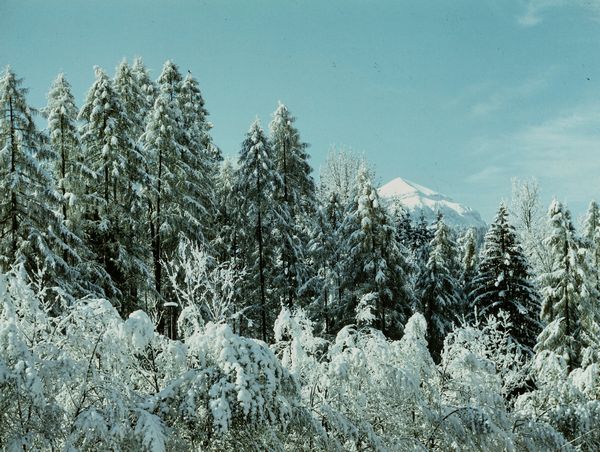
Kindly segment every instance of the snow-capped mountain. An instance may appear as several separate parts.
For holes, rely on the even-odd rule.
[[[381,198],[390,201],[397,198],[405,208],[409,210],[413,218],[418,218],[422,213],[428,222],[435,220],[438,212],[441,212],[447,224],[462,228],[467,228],[474,227],[478,229],[484,229],[487,227],[485,223],[478,212],[466,206],[461,204],[446,196],[430,189],[402,178],[398,177],[379,188],[378,192]]]

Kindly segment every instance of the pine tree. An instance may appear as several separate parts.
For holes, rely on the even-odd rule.
[[[538,315],[539,309],[539,295],[534,286],[531,279],[529,266],[517,237],[513,226],[508,223],[508,213],[505,204],[501,203],[495,219],[485,237],[481,259],[478,265],[476,274],[472,281],[472,289],[469,295],[472,306],[476,309],[478,317],[485,318],[491,315],[498,316],[500,310],[508,312],[512,323],[511,335],[514,341],[528,351],[532,350],[541,328]]]
[[[596,202],[592,201],[589,206],[586,218],[584,224],[583,234],[585,242],[585,246],[588,251],[589,259],[590,260],[589,264],[592,280],[596,290],[600,292],[600,208]]]
[[[48,169],[49,161],[55,157],[45,142],[44,136],[37,130],[33,117],[35,111],[27,105],[25,97],[27,90],[21,87],[23,81],[17,78],[11,69],[7,68],[0,78],[0,270],[6,271],[17,262],[23,263],[30,276],[45,268],[44,283],[49,287],[61,287],[64,295],[77,296],[75,287],[80,277],[69,262],[78,262],[80,257],[70,243],[78,240],[66,226],[59,214],[62,203],[61,193],[56,189]]]
[[[271,147],[257,119],[251,126],[242,145],[239,158],[239,167],[236,175],[238,190],[242,196],[241,223],[248,229],[243,240],[243,250],[246,272],[246,293],[249,299],[249,305],[254,312],[258,311],[261,337],[265,342],[268,338],[274,316],[272,311],[278,309],[273,304],[273,294],[274,246],[272,242],[272,226],[275,220],[276,213],[274,208],[273,193],[276,185],[280,183],[276,172]]]
[[[468,294],[471,290],[472,281],[476,273],[478,262],[478,255],[477,248],[476,233],[474,228],[469,228],[460,239],[460,244],[462,253],[460,282],[464,292]]]
[[[407,286],[408,267],[400,246],[397,241],[394,229],[386,211],[380,203],[379,197],[366,169],[362,168],[358,176],[358,194],[341,228],[345,242],[341,253],[343,274],[342,278],[346,296],[344,317],[339,320],[338,326],[343,326],[351,321],[355,311],[358,319],[372,324],[386,334],[393,336],[399,335],[408,317],[411,298]]]
[[[188,71],[179,88],[178,99],[181,115],[181,122],[180,126],[181,134],[178,138],[180,142],[182,151],[182,162],[185,166],[183,170],[187,176],[183,179],[184,185],[183,189],[186,194],[185,200],[188,209],[197,218],[203,220],[198,223],[201,231],[201,240],[207,244],[214,239],[214,224],[216,213],[216,196],[215,185],[220,161],[215,157],[214,148],[209,132],[211,125],[207,120],[208,112],[204,107],[204,100],[202,96],[196,79]]]
[[[416,293],[418,300],[419,309],[426,319],[429,330],[428,345],[433,358],[436,362],[440,362],[444,339],[456,323],[460,314],[464,297],[456,275],[458,264],[458,251],[450,230],[440,215],[435,225],[435,232],[429,246],[430,250],[429,257],[425,266],[421,268],[417,281]]]
[[[150,100],[143,87],[147,81],[143,80],[145,73],[143,68],[137,67],[138,74],[129,65],[125,59],[117,67],[113,83],[114,91],[120,99],[124,115],[128,118],[130,128],[129,133],[133,143],[137,143],[145,128],[145,118],[152,106],[149,102]]]
[[[315,209],[315,191],[314,182],[310,174],[311,169],[308,163],[307,144],[301,142],[299,132],[294,126],[295,119],[289,112],[286,106],[280,103],[274,114],[270,127],[270,137],[276,169],[282,180],[274,194],[274,200],[278,204],[279,221],[275,228],[279,237],[280,244],[281,279],[275,283],[283,289],[281,295],[282,300],[289,308],[294,304],[302,281],[307,280],[307,272],[303,264],[309,239],[304,224]]]
[[[78,111],[72,94],[70,85],[63,74],[59,74],[53,83],[48,96],[48,104],[42,113],[47,117],[48,123],[47,129],[49,138],[49,145],[53,157],[50,163],[60,196],[60,220],[71,233],[65,240],[72,249],[76,250],[79,260],[67,252],[63,252],[62,258],[71,265],[77,268],[80,276],[78,293],[70,294],[74,296],[86,294],[103,295],[114,295],[117,291],[105,270],[96,263],[95,257],[85,242],[85,233],[83,225],[84,206],[87,201],[85,190],[85,180],[83,172],[83,157],[76,123]],[[104,293],[102,287],[109,289]]]
[[[96,78],[79,113],[79,118],[83,123],[81,130],[81,138],[85,154],[85,172],[87,176],[86,192],[90,201],[86,207],[86,230],[90,246],[125,298],[120,307],[121,314],[127,315],[139,305],[139,287],[147,281],[149,274],[145,259],[147,252],[146,245],[139,234],[140,221],[147,207],[144,202],[143,187],[148,185],[145,172],[146,161],[131,137],[132,123],[125,113],[122,103],[111,82],[103,70],[96,68]]]
[[[138,57],[135,58],[131,67],[131,71],[137,81],[138,86],[146,98],[144,102],[139,104],[144,110],[140,111],[139,114],[144,119],[154,104],[158,90],[155,84],[150,77],[148,71],[144,65],[142,58]]]
[[[540,317],[548,324],[539,336],[535,352],[550,351],[562,356],[565,360],[570,371],[581,364],[583,352],[586,347],[597,348],[600,330],[598,326],[598,312],[593,305],[593,300],[597,299],[598,294],[592,281],[587,278],[589,270],[582,242],[577,236],[568,210],[559,202],[555,200],[550,206],[548,214],[551,231],[544,244],[550,249],[552,257],[552,271],[543,275],[541,279],[543,300]]]

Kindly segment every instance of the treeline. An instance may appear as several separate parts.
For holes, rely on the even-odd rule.
[[[13,395],[0,400],[11,419],[0,433],[3,444],[39,444],[40,438],[51,438],[55,445],[88,448],[166,447],[236,447],[236,436],[248,428],[247,445],[304,448],[302,434],[314,439],[309,448],[504,449],[578,446],[592,451],[600,442],[592,426],[600,413],[597,362],[600,345],[600,209],[592,202],[582,229],[577,231],[565,206],[554,200],[546,215],[540,207],[537,185],[530,181],[517,183],[510,207],[502,202],[488,231],[456,230],[439,217],[432,224],[412,216],[397,200],[380,200],[369,165],[345,152],[331,154],[317,185],[312,177],[307,148],[286,105],[279,104],[266,133],[256,120],[244,136],[237,161],[225,160],[210,136],[211,125],[197,81],[168,60],[154,82],[140,59],[120,63],[112,79],[100,68],[81,108],[77,107],[69,84],[61,73],[53,83],[43,113],[48,125],[39,131],[20,79],[8,68],[0,79],[0,266],[3,273],[1,319],[0,385]],[[58,432],[42,432],[32,416],[52,416]],[[124,386],[104,387],[111,371],[116,371]],[[384,407],[387,397],[399,397],[396,407]],[[54,378],[61,381],[55,397],[50,388]],[[121,433],[110,430],[115,422],[125,425]],[[364,388],[371,376],[377,387]],[[89,424],[96,433],[80,433]],[[103,443],[104,428],[112,442]],[[72,374],[62,365],[72,361]],[[288,427],[296,433],[285,440]]]

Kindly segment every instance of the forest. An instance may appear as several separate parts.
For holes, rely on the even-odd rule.
[[[144,450],[501,451],[600,450],[600,207],[592,200],[584,221],[574,221],[567,206],[555,199],[546,209],[535,179],[514,180],[512,199],[501,202],[488,230],[462,229],[446,222],[441,214],[433,223],[412,214],[399,200],[379,198],[375,173],[364,158],[347,151],[331,151],[319,177],[314,177],[308,149],[287,106],[279,102],[266,129],[257,120],[242,134],[237,158],[226,158],[211,136],[212,126],[197,79],[168,60],[155,81],[140,58],[119,63],[113,77],[97,66],[94,81],[80,107],[64,74],[57,75],[39,112],[28,104],[25,82],[7,66],[0,79],[0,448],[7,450]]]

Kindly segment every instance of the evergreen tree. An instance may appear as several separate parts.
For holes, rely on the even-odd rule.
[[[83,172],[83,158],[76,123],[78,111],[72,94],[70,85],[63,74],[59,74],[55,80],[48,95],[48,104],[43,112],[48,120],[47,128],[52,158],[50,162],[53,174],[60,196],[60,220],[71,233],[65,240],[78,253],[79,259],[75,258],[67,252],[63,252],[62,258],[71,265],[77,268],[80,275],[80,290],[83,294],[90,293],[96,295],[114,295],[117,291],[105,270],[96,263],[95,257],[87,245],[83,225],[83,214],[86,201],[85,180]],[[107,294],[103,293],[102,287],[108,288]]]
[[[508,223],[508,213],[505,204],[501,203],[495,219],[485,237],[481,259],[477,268],[476,274],[472,282],[472,289],[469,296],[473,307],[477,310],[477,315],[484,319],[492,315],[498,317],[500,309],[509,313],[512,324],[510,333],[514,341],[529,351],[532,350],[541,328],[538,315],[539,309],[539,295],[531,280],[529,267],[513,226]]]
[[[280,181],[276,172],[271,147],[257,119],[251,126],[242,145],[239,158],[239,167],[236,175],[238,190],[242,197],[241,216],[240,221],[247,229],[243,242],[243,250],[246,272],[246,293],[251,311],[259,313],[260,335],[264,341],[268,340],[271,325],[274,318],[273,292],[274,248],[272,237],[272,228],[276,214],[273,196],[275,188]]]
[[[543,299],[541,313],[542,319],[548,323],[540,335],[536,347],[536,352],[551,351],[563,357],[570,371],[582,363],[583,353],[586,347],[598,348],[598,312],[592,304],[599,297],[592,281],[588,279],[589,269],[581,241],[577,236],[568,210],[559,202],[554,200],[549,209],[550,236],[544,242],[551,252],[553,260],[552,270],[541,277]]]
[[[144,65],[142,58],[138,57],[134,59],[131,67],[131,71],[137,81],[137,85],[147,99],[139,105],[144,109],[138,113],[143,118],[145,118],[149,111],[153,106],[158,90],[155,84],[150,77],[148,71]]]
[[[355,311],[358,320],[371,323],[386,334],[393,336],[399,335],[409,315],[409,303],[411,299],[407,286],[408,267],[400,245],[397,242],[394,229],[386,211],[380,203],[376,188],[372,184],[366,168],[362,168],[358,176],[358,194],[341,228],[345,243],[342,244],[343,249],[340,255],[342,260],[343,284],[346,294],[344,318],[340,319],[341,326],[350,322]]]
[[[417,281],[417,293],[419,308],[426,320],[429,330],[428,345],[433,358],[436,362],[440,361],[444,340],[446,336],[457,322],[463,301],[463,293],[456,275],[456,270],[458,266],[458,251],[450,230],[440,215],[436,223],[434,236],[429,245],[430,249],[429,257],[425,266],[421,268]]]
[[[145,119],[151,107],[150,98],[144,90],[143,85],[146,81],[142,80],[145,74],[143,68],[137,67],[138,74],[128,65],[127,60],[123,60],[117,67],[113,83],[114,91],[120,99],[124,115],[128,118],[130,128],[129,133],[133,143],[137,145],[137,143],[145,128]]]
[[[211,242],[215,237],[214,224],[216,213],[216,194],[215,187],[219,162],[215,157],[214,148],[209,132],[211,125],[207,120],[208,113],[204,106],[204,100],[202,96],[196,79],[189,72],[182,81],[179,89],[178,100],[181,113],[181,122],[180,126],[181,134],[179,138],[182,151],[182,162],[185,166],[183,169],[186,174],[183,190],[186,194],[184,199],[188,209],[197,218],[203,220],[197,225],[200,227],[202,240],[206,243]]]
[[[595,201],[592,201],[589,206],[586,218],[584,224],[583,234],[585,242],[585,246],[588,251],[589,259],[589,264],[592,280],[596,290],[600,292],[600,209],[598,205]]]
[[[55,157],[50,148],[46,145],[44,137],[37,129],[33,118],[34,110],[28,106],[25,98],[26,89],[21,87],[23,81],[17,78],[11,69],[7,67],[0,79],[0,270],[6,271],[17,262],[23,263],[30,276],[45,268],[44,285],[61,288],[63,294],[70,297],[78,295],[76,286],[80,277],[69,262],[77,262],[80,258],[76,250],[70,244],[78,240],[66,226],[60,215],[62,200],[61,193],[56,189],[51,176],[47,170],[50,160]]]
[[[307,145],[301,142],[299,132],[294,126],[295,119],[289,112],[286,106],[280,103],[274,114],[270,125],[271,143],[276,169],[282,180],[274,194],[274,199],[278,206],[279,213],[277,217],[279,221],[275,228],[280,242],[280,260],[282,267],[277,285],[283,289],[280,296],[283,302],[290,307],[294,304],[301,284],[308,276],[303,264],[303,260],[309,240],[304,224],[315,209],[315,191],[314,182],[310,174],[311,170],[306,149]]]
[[[148,185],[145,172],[146,160],[131,137],[132,123],[125,113],[122,103],[111,82],[103,70],[96,68],[96,79],[89,91],[78,117],[83,123],[81,130],[81,138],[85,154],[86,193],[89,200],[86,207],[85,226],[90,246],[123,295],[120,311],[125,316],[139,305],[139,287],[148,281],[149,274],[145,259],[148,253],[146,245],[140,236],[140,222],[147,207],[144,202],[143,187]]]
[[[461,238],[460,243],[462,253],[460,282],[464,292],[468,294],[471,290],[472,281],[476,273],[478,262],[478,255],[477,248],[476,233],[474,228],[469,228]]]

